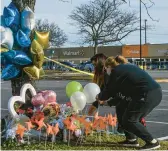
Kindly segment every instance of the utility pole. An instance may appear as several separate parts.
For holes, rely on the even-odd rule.
[[[145,44],[147,44],[147,35],[146,30],[147,32],[147,25],[146,27],[147,23],[147,19],[145,19]]]
[[[141,0],[139,0],[140,2],[140,67],[142,64],[142,41],[141,37],[142,31],[141,33],[142,29],[141,31],[142,26],[141,23],[141,17],[142,19],[141,14]]]

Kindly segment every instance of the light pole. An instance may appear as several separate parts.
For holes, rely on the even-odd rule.
[[[142,66],[142,41],[141,36],[142,32],[141,27],[142,29],[141,21],[141,17],[142,19],[141,14],[141,0],[139,0],[140,2],[140,66]]]
[[[145,19],[145,45],[147,42],[147,34],[146,32],[147,28],[146,30],[147,26],[146,27],[147,23],[147,19]]]

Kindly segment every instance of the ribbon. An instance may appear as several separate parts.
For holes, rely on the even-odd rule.
[[[94,75],[94,74],[83,71],[70,67],[59,62],[48,58],[47,57],[43,57],[46,59],[60,65],[65,67],[74,71],[88,75],[93,77]]]

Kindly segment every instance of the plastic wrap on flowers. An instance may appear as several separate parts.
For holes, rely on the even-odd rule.
[[[5,58],[10,62],[11,62],[18,65],[28,65],[32,63],[31,59],[28,57],[26,53],[22,51],[11,50],[9,51],[4,53]]]
[[[13,34],[10,28],[6,28],[2,26],[0,26],[1,41],[0,45],[4,47],[10,49],[8,50],[12,49],[14,41],[13,36]]]
[[[42,46],[35,40],[34,39],[31,45],[31,52],[33,64],[40,69],[42,67],[44,60],[44,54]]]
[[[35,31],[35,40],[37,40],[37,42],[41,45],[43,49],[47,49],[49,46],[49,32],[41,32]]]
[[[40,71],[39,70],[36,66],[30,66],[28,67],[24,67],[23,69],[26,74],[31,78],[29,79],[33,79],[36,80],[34,79],[39,79],[40,75],[39,74]]]
[[[72,106],[68,106],[65,104],[61,104],[60,107],[60,111],[62,115],[63,118],[69,117],[70,116],[74,113],[73,108]]]
[[[1,79],[8,80],[12,79],[18,76],[20,72],[20,71],[15,65],[11,64],[10,64],[6,66],[2,71]]]
[[[27,5],[23,11],[22,10],[21,17],[21,26],[24,31],[31,31],[35,26],[35,19],[33,11],[32,11]]]
[[[14,32],[18,32],[17,31],[19,27],[20,21],[20,16],[19,12],[14,4],[11,2],[9,6],[4,8],[3,14],[6,26],[10,27]]]
[[[20,44],[18,45],[22,47],[26,47],[30,46],[31,42],[30,39],[22,30],[18,30],[17,35],[16,33],[16,37],[17,43]]]

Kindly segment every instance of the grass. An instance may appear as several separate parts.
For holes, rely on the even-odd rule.
[[[95,136],[89,136],[85,139],[83,143],[81,144],[76,145],[76,142],[78,141],[71,141],[69,147],[67,143],[64,143],[60,141],[56,141],[56,143],[52,144],[51,142],[47,142],[46,149],[45,147],[45,143],[44,141],[31,143],[30,145],[26,144],[19,145],[15,142],[7,141],[3,143],[1,149],[4,150],[43,150],[137,150],[137,148],[124,147],[117,145],[117,142],[124,140],[124,138],[123,136],[115,135],[109,135],[109,137],[105,136],[107,135],[105,133],[102,137],[101,135],[101,143],[99,142],[97,142],[95,146]],[[161,141],[160,144],[161,144],[161,148],[158,149],[160,150],[168,150],[168,141]],[[140,146],[141,146],[145,143],[141,140],[139,140]]]

